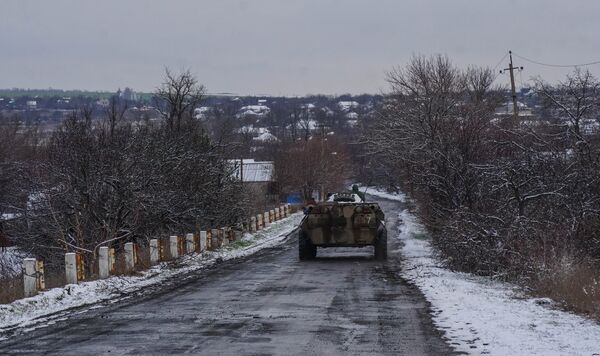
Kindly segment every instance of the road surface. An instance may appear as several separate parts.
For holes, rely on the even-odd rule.
[[[0,354],[121,355],[157,354],[162,355],[182,353],[216,355],[398,355],[443,355],[452,353],[442,334],[433,327],[428,303],[416,287],[399,277],[399,242],[393,237],[397,230],[399,202],[380,200],[386,215],[389,258],[385,263],[372,260],[372,248],[319,250],[317,260],[302,262],[298,260],[296,232],[281,246],[264,250],[244,259],[222,263],[182,282],[164,286],[142,296],[78,314],[74,313],[68,319],[30,332],[18,333],[0,344]]]

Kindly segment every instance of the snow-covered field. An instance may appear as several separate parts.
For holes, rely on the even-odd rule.
[[[146,287],[158,285],[176,276],[186,274],[204,269],[214,264],[219,260],[228,260],[248,256],[260,250],[278,245],[284,241],[287,235],[295,229],[303,217],[303,213],[296,213],[287,218],[274,223],[265,229],[253,234],[245,234],[242,239],[247,246],[236,248],[234,244],[218,251],[209,251],[198,254],[186,255],[174,262],[164,262],[142,273],[138,276],[111,277],[104,280],[98,280],[52,289],[33,297],[22,299],[6,305],[0,305],[0,336],[4,331],[18,327],[30,327],[34,328],[54,323],[57,315],[70,309],[89,306],[87,309],[99,307],[99,303],[108,301],[113,302],[126,298],[128,294],[142,290]]]
[[[422,226],[414,215],[405,209],[399,214],[402,221],[397,237],[404,243],[400,251],[403,256],[402,270],[403,276],[418,286],[432,306],[434,321],[437,327],[445,332],[455,350],[473,354],[510,355],[600,355],[600,325],[592,320],[553,308],[552,302],[546,299],[532,298],[522,295],[514,285],[493,281],[487,278],[451,271],[445,268],[435,256]],[[371,188],[366,193],[401,201],[407,199],[402,195],[394,195]]]

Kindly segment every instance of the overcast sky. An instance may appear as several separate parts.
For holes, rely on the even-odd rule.
[[[600,60],[600,1],[530,0],[526,1],[436,0],[316,0],[304,1],[282,0],[163,0],[106,0],[98,1],[76,0],[0,0],[0,88],[46,88],[108,90],[129,86],[138,91],[151,91],[159,84],[165,66],[175,69],[189,68],[212,93],[229,92],[244,94],[303,95],[309,93],[375,93],[386,90],[385,73],[394,66],[404,64],[414,54],[447,54],[458,66],[479,65],[494,67],[509,49],[520,55],[547,63],[568,64]],[[553,81],[561,79],[571,69],[544,67],[515,58],[515,64],[524,66],[523,81],[536,74]],[[508,76],[498,76],[499,83],[508,83]],[[596,74],[600,73],[600,65],[588,67]]]

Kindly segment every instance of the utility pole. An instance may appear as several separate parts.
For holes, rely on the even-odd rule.
[[[320,155],[321,155],[320,159],[321,169],[324,170],[327,168],[323,166],[324,157],[325,153],[324,140],[325,142],[325,131],[326,125],[320,123],[317,127],[321,129],[321,137],[320,141],[321,149]],[[321,184],[320,187],[320,199],[321,201],[325,201],[325,194],[323,184]]]
[[[511,89],[513,105],[513,126],[517,126],[519,122],[518,115],[518,110],[516,90],[515,80],[514,75],[514,71],[515,67],[513,65],[512,55],[512,51],[509,51],[509,57],[510,59],[509,64],[509,68],[505,68],[505,69],[500,71],[501,74],[504,71],[509,70],[511,83]],[[518,70],[523,70],[523,67],[517,67]]]

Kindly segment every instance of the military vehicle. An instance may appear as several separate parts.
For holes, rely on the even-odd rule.
[[[359,247],[374,246],[374,257],[378,260],[385,260],[387,256],[387,233],[384,221],[384,214],[377,203],[368,203],[363,201],[360,196],[354,193],[336,193],[331,195],[326,202],[310,205],[305,208],[305,216],[300,225],[299,234],[299,260],[307,260],[314,259],[317,254],[317,247],[325,248],[330,247]]]

